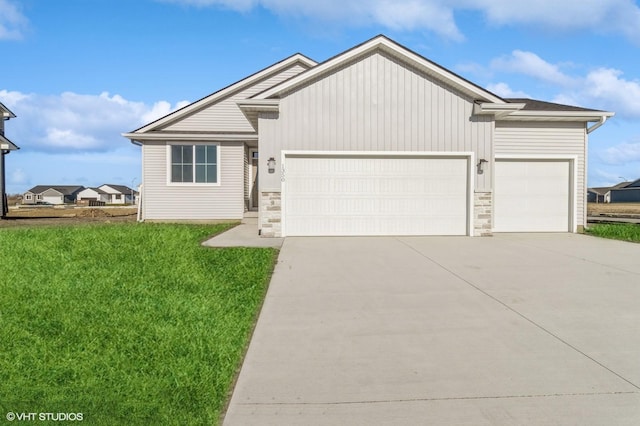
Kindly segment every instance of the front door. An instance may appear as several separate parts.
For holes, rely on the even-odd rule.
[[[250,150],[251,166],[251,176],[250,185],[251,189],[250,194],[250,210],[258,210],[258,150]]]

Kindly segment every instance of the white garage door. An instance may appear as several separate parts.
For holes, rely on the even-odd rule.
[[[570,232],[571,177],[570,161],[524,160],[498,160],[495,164],[494,221],[494,232]]]
[[[286,236],[391,235],[466,235],[468,219],[468,158],[399,157],[389,158],[350,156],[336,156],[306,157],[286,157],[285,166],[285,184],[283,213],[284,219],[283,228]]]

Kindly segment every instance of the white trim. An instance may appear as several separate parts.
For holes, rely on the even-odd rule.
[[[364,157],[412,157],[435,158],[458,157],[467,159],[467,235],[473,237],[474,235],[474,199],[475,175],[474,171],[475,165],[475,153],[471,151],[466,151],[462,152],[458,151],[435,152],[425,151],[325,151],[281,150],[281,190],[272,192],[281,192],[281,236],[286,238],[286,178],[286,157],[351,157],[355,156]]]
[[[256,172],[256,176],[257,180],[259,176],[259,152],[258,148],[248,148],[249,156],[249,168],[250,172],[249,186],[249,211],[253,207],[254,202],[259,212],[260,210],[260,189],[258,185],[256,193],[257,200],[253,200],[253,196],[252,185],[254,177],[253,174],[253,168],[252,164],[253,160],[253,153],[258,153],[257,163]],[[257,183],[259,184],[259,179]]]
[[[418,69],[428,74],[440,79],[464,92],[489,102],[504,104],[504,100],[455,74],[398,44],[382,35],[374,38],[333,58],[318,65],[311,69],[273,87],[258,95],[253,99],[266,99],[273,96],[279,96],[288,91],[292,90],[307,82],[315,80],[320,76],[331,72],[344,64],[378,49],[384,51]]]
[[[258,136],[256,133],[240,134],[228,134],[206,133],[159,133],[147,134],[123,133],[122,136],[133,141],[172,141],[215,142],[240,141],[258,141]]]
[[[166,148],[166,186],[195,187],[208,187],[221,186],[221,151],[220,144],[216,142],[199,143],[187,142],[168,142],[165,144]],[[215,183],[207,182],[171,182],[171,147],[179,145],[186,146],[193,146],[195,151],[195,146],[216,146],[216,172],[217,174]],[[193,166],[194,180],[195,178],[195,152],[193,154]]]
[[[547,120],[562,121],[582,121],[589,122],[602,120],[604,116],[608,118],[616,115],[612,112],[592,111],[543,111],[517,110],[519,111],[514,111],[507,115],[499,118],[499,121],[520,121],[524,120],[539,121]]]
[[[521,154],[499,154],[495,156],[495,161],[522,161],[526,160],[537,161],[568,161],[570,169],[569,174],[571,178],[570,187],[570,208],[569,229],[567,232],[577,233],[577,195],[578,169],[578,155],[546,154],[537,154],[533,155]],[[492,210],[492,223],[495,224],[495,207]],[[493,172],[494,182],[493,186],[495,189],[495,172]]]

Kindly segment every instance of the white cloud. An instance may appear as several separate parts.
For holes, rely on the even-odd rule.
[[[27,20],[13,1],[7,0],[0,0],[0,40],[7,39],[22,39],[23,33],[27,26]]]
[[[96,95],[89,95],[66,92],[59,95],[48,95],[28,94],[0,90],[0,100],[18,116],[6,126],[6,131],[12,141],[22,148],[34,151],[57,152],[109,151],[126,142],[119,133],[130,131],[171,112],[188,103],[183,101],[174,106],[165,101],[159,101],[152,105],[128,100],[119,95],[111,95],[106,92]]]
[[[573,79],[561,71],[558,65],[552,64],[544,60],[534,53],[520,50],[515,50],[509,55],[496,59],[491,62],[491,67],[497,70],[510,72],[514,72],[530,76],[543,81],[560,85],[572,85]]]
[[[499,26],[510,26],[521,25],[540,26],[559,31],[569,31],[590,30],[597,33],[615,33],[623,35],[636,43],[640,43],[640,9],[634,0],[539,0],[533,2],[529,0],[463,0],[456,2],[482,11],[490,23]]]
[[[606,164],[615,165],[627,164],[631,162],[640,162],[640,142],[635,143],[623,143],[607,148],[598,154],[601,160]]]
[[[487,86],[487,89],[492,92],[503,98],[531,98],[531,96],[526,93],[522,91],[515,91],[510,88],[508,84],[504,83],[498,83],[492,84]]]
[[[556,88],[557,92],[552,101],[558,103],[612,111],[616,113],[618,117],[630,119],[640,119],[640,80],[626,80],[622,71],[609,68],[599,68],[589,71],[583,75],[570,75],[562,71],[562,66],[548,62],[533,52],[515,50],[511,54],[492,60],[489,68],[497,73],[513,73],[527,76]],[[509,93],[511,89],[503,83],[498,83],[487,87],[498,94]],[[504,94],[505,98],[512,96]]]
[[[319,1],[297,0],[157,0],[161,1],[196,6],[216,6],[246,12],[254,8],[261,7],[283,16],[295,16],[324,21],[336,21],[351,25],[378,24],[396,30],[409,30],[424,29],[454,40],[460,40],[464,38],[455,21],[455,12],[473,11],[482,13],[490,24],[497,26],[534,26],[559,31],[589,31],[597,33],[607,33],[620,34],[640,45],[640,7],[632,0],[491,0],[329,0]]]

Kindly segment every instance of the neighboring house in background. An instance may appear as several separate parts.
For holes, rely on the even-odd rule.
[[[594,203],[604,203],[606,194],[609,192],[609,187],[595,187],[587,189],[587,201]]]
[[[30,204],[47,203],[57,205],[75,203],[77,198],[77,194],[85,188],[83,186],[73,185],[38,185],[23,194],[23,204]]]
[[[81,191],[77,194],[77,202],[84,201],[95,201],[102,202],[106,203],[110,201],[110,194],[98,188],[93,188],[89,187],[91,188],[86,188]]]
[[[19,147],[9,140],[5,135],[4,129],[5,121],[16,117],[14,113],[8,109],[5,105],[0,102],[0,218],[4,218],[8,212],[8,205],[6,193],[6,183],[5,162],[5,158],[11,151],[19,149]]]
[[[258,211],[258,230],[263,236],[342,235],[489,235],[493,232],[578,232],[586,225],[585,159],[588,136],[614,113],[527,99],[504,99],[381,35],[318,64],[299,53],[123,136],[142,147],[142,218],[147,220],[242,219],[248,209]]]
[[[108,184],[104,184],[97,188],[108,194],[107,204],[135,204],[136,200],[137,192],[131,188],[123,185]]]
[[[640,179],[631,182],[625,182],[623,186],[617,185],[611,188],[609,192],[609,203],[636,202],[640,202]]]

